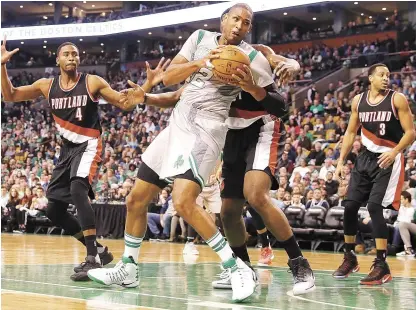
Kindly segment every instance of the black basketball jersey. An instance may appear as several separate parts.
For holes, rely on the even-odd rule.
[[[362,144],[370,151],[376,153],[382,153],[390,150],[397,145],[404,134],[404,132],[401,126],[396,109],[393,103],[395,91],[388,89],[386,95],[379,103],[371,104],[368,99],[369,91],[362,93],[360,97],[357,109],[361,126]]]
[[[263,116],[269,114],[257,100],[250,94],[245,91],[240,92],[235,101],[233,101],[230,108],[229,117],[227,123],[230,129],[240,129],[248,127]]]
[[[86,141],[100,137],[102,128],[101,127],[98,109],[98,99],[95,99],[89,91],[87,83],[87,78],[88,74],[79,73],[77,83],[70,89],[64,89],[61,84],[61,76],[60,75],[52,80],[50,88],[48,101],[52,110],[52,114],[57,126],[59,132],[62,137],[74,143],[82,143]]]

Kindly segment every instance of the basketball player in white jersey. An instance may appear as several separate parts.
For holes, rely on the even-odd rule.
[[[166,71],[163,81],[167,85],[178,84],[189,78],[189,83],[183,90],[181,97],[172,114],[170,124],[153,142],[142,156],[143,162],[139,170],[137,181],[127,200],[127,214],[125,240],[125,251],[121,260],[114,268],[98,271],[90,270],[89,275],[92,280],[108,285],[117,284],[126,287],[135,287],[139,285],[137,261],[141,244],[147,227],[146,214],[149,201],[166,185],[166,181],[174,181],[172,197],[178,214],[185,219],[219,256],[225,269],[229,269],[232,275],[231,280],[233,292],[232,299],[237,302],[242,301],[252,295],[255,289],[255,273],[240,259],[235,257],[231,249],[207,213],[196,205],[196,200],[216,163],[224,144],[227,128],[225,121],[228,116],[231,103],[241,90],[248,92],[257,100],[274,100],[275,93],[264,88],[274,83],[268,61],[248,44],[242,40],[251,29],[253,13],[250,7],[244,4],[235,4],[223,20],[223,30],[222,34],[199,30],[193,33]],[[246,66],[238,75],[233,76],[237,85],[225,85],[213,75],[209,61],[218,57],[218,46],[225,44],[238,45],[249,57],[251,61],[250,68]]]

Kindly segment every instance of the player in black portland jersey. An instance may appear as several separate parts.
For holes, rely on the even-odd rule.
[[[352,111],[347,130],[344,136],[339,162],[335,174],[340,177],[345,159],[353,144],[358,129],[361,125],[361,138],[365,149],[357,157],[348,188],[348,192],[344,207],[344,229],[345,249],[344,260],[340,267],[332,274],[336,278],[346,278],[350,273],[360,270],[354,251],[357,230],[357,216],[359,208],[367,203],[367,207],[371,217],[376,241],[377,255],[369,275],[359,282],[364,285],[379,285],[391,281],[392,277],[386,259],[386,255],[388,231],[383,215],[383,207],[391,207],[398,210],[400,205],[400,197],[404,181],[404,161],[403,150],[414,142],[415,136],[412,114],[406,99],[402,94],[387,88],[390,74],[385,64],[377,64],[370,67],[368,71],[370,86],[369,90],[355,97],[352,102]]]
[[[143,94],[136,92],[130,92],[130,100],[121,102],[122,94],[114,90],[101,77],[79,73],[78,68],[80,61],[78,48],[73,44],[69,42],[64,43],[58,48],[56,61],[60,69],[60,75],[52,79],[41,79],[28,86],[14,88],[8,77],[5,64],[18,49],[8,52],[5,46],[5,38],[1,48],[1,73],[2,81],[1,88],[5,101],[16,102],[29,100],[44,96],[48,101],[59,132],[62,137],[63,144],[59,160],[53,172],[47,192],[48,204],[47,215],[54,225],[59,226],[86,246],[87,254],[86,261],[80,265],[74,268],[75,274],[71,276],[71,280],[78,281],[88,280],[87,271],[99,267],[112,261],[113,257],[109,250],[96,242],[95,216],[88,197],[94,197],[91,187],[101,160],[102,147],[101,136],[101,128],[98,111],[98,97],[102,97],[108,102],[124,110],[129,110],[135,107],[135,102],[143,101]],[[155,85],[161,82],[161,74],[169,62],[162,68],[163,58],[157,69],[148,71],[148,79],[143,88],[148,91]],[[69,213],[67,209],[70,203],[76,206],[79,220]]]

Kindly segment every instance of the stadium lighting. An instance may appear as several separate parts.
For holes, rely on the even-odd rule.
[[[289,13],[285,12],[282,14],[286,16],[286,15]]]
[[[148,32],[149,35],[152,35],[152,32]]]
[[[104,53],[103,49],[101,52],[102,53]]]
[[[88,1],[83,1],[84,4],[88,3],[86,2]]]
[[[372,19],[372,16],[369,16],[369,19]]]
[[[209,25],[205,24],[204,23],[204,27],[207,27]]]
[[[45,49],[48,47],[44,46],[42,47]]]
[[[364,13],[361,13],[361,16],[364,16]]]
[[[140,43],[140,40],[137,40],[138,43]]]
[[[119,50],[116,51],[119,52]]]
[[[55,51],[54,53],[53,51],[53,55],[56,55]]]
[[[23,46],[24,42],[23,41],[19,43],[21,43]]]
[[[49,18],[47,16],[43,16],[43,19],[47,20]]]
[[[66,15],[65,18],[68,18],[70,16]]]
[[[104,46],[104,43],[99,44],[102,46]]]
[[[53,4],[51,3],[47,4],[50,6],[53,6]]]
[[[24,6],[22,5],[20,5],[21,10]]]
[[[84,54],[87,52],[83,51],[83,55]]]
[[[180,39],[182,39],[182,36],[177,37]]]
[[[389,20],[388,16],[387,18],[386,16],[386,20]]]
[[[47,43],[47,40],[44,40],[44,43]]]
[[[387,9],[385,7],[381,9],[384,11]]]
[[[358,2],[354,2],[354,5],[358,5]]]
[[[331,13],[334,11],[332,10],[328,11]]]
[[[317,18],[315,17],[311,18],[315,21]]]
[[[82,42],[84,40],[81,38],[78,40]]]
[[[115,21],[108,21],[98,22],[93,25],[86,23],[78,23],[74,24],[22,27],[2,28],[0,36],[6,33],[9,41],[15,40],[19,42],[31,39],[37,39],[42,40],[52,38],[72,38],[97,37],[143,30],[147,32],[157,28],[189,23],[199,22],[202,29],[205,22],[209,28],[208,20],[217,19],[230,5],[229,1],[205,6],[195,7],[179,10],[157,13],[150,15],[132,17]],[[275,10],[280,10],[280,15],[287,10],[288,4],[281,1],[271,1],[262,0],[250,2],[254,13]],[[291,6],[306,5],[312,3],[316,3],[309,0],[296,0],[290,2]],[[76,14],[83,8],[77,7]],[[92,1],[87,2],[91,5]]]
[[[77,8],[78,7],[74,7],[75,11]]]
[[[93,3],[92,7],[95,8],[95,5]]]

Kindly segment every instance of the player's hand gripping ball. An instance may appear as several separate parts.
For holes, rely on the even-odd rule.
[[[243,70],[245,65],[250,66],[250,62],[249,58],[238,46],[228,45],[221,48],[219,53],[219,58],[210,60],[213,66],[214,66],[213,71],[214,76],[226,84],[233,83],[235,82],[235,79],[231,76],[238,73],[237,69]]]

